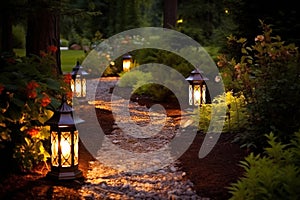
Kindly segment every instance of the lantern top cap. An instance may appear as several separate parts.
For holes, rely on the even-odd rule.
[[[61,104],[55,111],[53,115],[49,120],[45,122],[45,125],[56,126],[54,127],[61,126],[73,127],[75,124],[73,117],[73,108],[69,105],[68,105],[66,101],[66,97],[65,96],[62,98],[62,102]]]
[[[192,81],[190,82],[197,81],[204,81],[209,80],[208,78],[202,75],[203,73],[204,72],[198,69],[194,69],[191,73],[189,77],[186,78],[187,81]]]
[[[129,53],[125,53],[127,54],[123,55],[123,59],[131,59],[132,57]]]
[[[79,75],[84,75],[82,76],[87,75],[89,74],[82,68],[84,67],[80,65],[79,61],[77,61],[76,64],[75,68],[74,66],[71,73],[72,76],[74,76],[78,74]]]

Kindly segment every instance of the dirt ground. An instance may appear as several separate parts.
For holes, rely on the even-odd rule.
[[[225,200],[230,198],[227,188],[231,183],[236,181],[241,176],[243,172],[242,168],[238,165],[240,160],[243,160],[246,153],[244,150],[240,149],[238,144],[231,143],[235,135],[229,134],[222,134],[218,142],[212,151],[203,159],[198,159],[198,154],[205,135],[202,133],[198,133],[192,144],[186,152],[179,158],[182,170],[186,172],[188,178],[192,181],[199,196],[210,198],[212,200]],[[94,159],[80,142],[79,149],[79,168],[83,173],[83,179],[72,181],[57,182],[46,178],[47,168],[44,164],[38,167],[31,173],[8,174],[10,175],[0,177],[0,199],[68,199],[80,199],[78,191],[84,182],[84,178],[89,168],[89,161]],[[111,112],[106,110],[96,109],[100,125],[105,133],[111,133],[112,127],[114,121]],[[178,116],[180,113],[177,104],[168,102],[165,107],[169,117]],[[149,106],[152,102],[139,97],[139,103],[143,105]]]
[[[234,135],[229,133],[221,135],[217,143],[213,149],[205,158],[201,159],[198,156],[199,151],[204,139],[205,135],[204,133],[198,132],[193,142],[185,153],[179,158],[182,170],[186,172],[188,177],[194,184],[198,195],[204,197],[208,197],[212,200],[225,200],[231,198],[227,188],[231,183],[236,181],[239,177],[243,175],[243,169],[239,166],[239,162],[247,155],[247,151],[245,149],[241,149],[239,144],[233,143]],[[179,105],[175,102],[161,103],[165,108],[167,112],[167,115],[171,117],[180,115]],[[139,103],[143,105],[143,104],[149,107],[153,102],[139,97],[140,101]]]

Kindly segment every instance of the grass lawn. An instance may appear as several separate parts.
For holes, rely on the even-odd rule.
[[[82,61],[85,55],[83,50],[61,50],[61,63],[62,71],[65,72],[71,72],[73,67],[76,65],[77,60]],[[217,58],[219,48],[217,47],[204,47],[204,48],[213,59],[216,60],[216,56]],[[19,56],[25,56],[25,49],[14,49],[15,53]]]
[[[85,55],[83,50],[61,50],[61,63],[62,71],[65,72],[71,72],[73,67],[75,66],[78,59],[81,61],[84,56]],[[25,49],[14,49],[14,52],[19,56],[25,56]]]
[[[77,61],[82,61],[85,55],[83,50],[61,50],[61,63],[62,71],[65,72],[71,72],[73,67],[75,66]]]

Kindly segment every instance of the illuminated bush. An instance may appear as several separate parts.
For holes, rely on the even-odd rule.
[[[46,161],[49,156],[47,145],[49,137],[49,130],[41,125],[52,115],[52,110],[56,108],[60,105],[60,100],[63,94],[70,92],[69,88],[66,82],[70,81],[52,73],[54,61],[53,53],[58,49],[52,45],[47,52],[41,52],[41,57],[34,56],[30,58],[24,57],[1,57],[0,80],[0,153],[3,165],[10,165],[22,170],[29,170],[41,161]]]

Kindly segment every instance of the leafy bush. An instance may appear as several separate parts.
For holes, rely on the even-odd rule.
[[[287,144],[279,143],[273,133],[267,135],[268,143],[270,147],[266,148],[264,154],[255,155],[252,153],[244,159],[246,161],[241,161],[241,165],[245,170],[245,174],[236,183],[232,183],[228,190],[232,195],[231,200],[240,200],[245,199],[249,200],[264,199],[275,199],[282,200],[280,199],[295,200],[300,198],[300,190],[299,192],[300,182],[300,131],[299,131],[294,134],[294,138]]]
[[[151,80],[152,80],[152,76],[151,73],[147,72],[137,71],[138,70],[134,70],[127,73],[121,73],[121,78],[119,82],[119,86],[121,87],[128,88],[133,91],[134,94],[141,95],[146,94],[149,88],[149,84],[146,83]]]
[[[248,144],[253,143],[257,146],[264,146],[265,141],[263,137],[264,133],[274,132],[281,140],[288,141],[293,133],[300,128],[300,102],[299,55],[297,47],[293,44],[286,45],[279,36],[272,36],[272,30],[270,26],[261,22],[263,33],[255,38],[253,46],[244,38],[237,39],[233,36],[229,37],[229,43],[236,47],[240,47],[241,56],[237,55],[230,57],[227,55],[220,55],[217,63],[221,70],[226,89],[236,92],[241,92],[245,97],[249,114],[249,119],[250,123],[247,128],[247,132],[239,136],[240,143]]]
[[[90,40],[86,38],[82,38],[81,41],[81,43],[80,43],[82,47],[86,46],[86,47],[90,48],[91,42]]]
[[[69,41],[67,40],[62,38],[61,40],[60,38],[60,46],[63,47],[69,47]]]
[[[154,49],[144,49],[137,51],[133,52],[134,58],[138,61],[139,65],[141,65],[149,63],[159,63],[175,69],[185,77],[189,76],[191,71],[195,68],[189,63],[189,62],[177,55],[173,53],[164,50]]]
[[[70,92],[68,85],[64,81],[68,81],[52,72],[54,61],[53,53],[58,49],[51,45],[47,52],[41,52],[41,57],[36,56],[31,58],[23,57],[1,57],[0,80],[0,154],[2,162],[9,166],[17,166],[17,170],[30,170],[37,164],[42,161],[46,161],[49,156],[47,144],[49,144],[48,140],[50,135],[47,127],[43,127],[43,123],[51,117],[52,111],[60,105],[60,100],[63,94]]]
[[[235,133],[243,131],[244,127],[248,125],[248,113],[246,107],[245,97],[242,95],[235,94],[235,96],[232,91],[227,91],[229,92],[226,92],[225,96],[220,96],[216,97],[213,101],[213,105],[215,106],[216,110],[218,110],[218,108],[222,108],[225,106],[227,107],[226,116],[224,116],[225,120],[224,126],[223,128],[223,132],[233,132]],[[207,132],[211,120],[212,104],[202,104],[199,111],[200,115],[198,127],[201,131]]]
[[[129,88],[133,90],[133,94],[139,95],[143,95],[147,96],[151,100],[163,102],[164,101],[173,99],[174,95],[170,89],[168,89],[168,86],[175,85],[179,88],[183,87],[177,79],[172,79],[173,76],[176,76],[171,72],[168,74],[170,79],[166,79],[164,74],[160,74],[159,70],[155,70],[156,67],[160,67],[154,64],[151,68],[154,69],[149,71],[146,70],[142,71],[138,70],[138,67],[134,68],[134,69],[127,73],[121,73],[121,78],[119,82],[119,87]],[[162,84],[156,84],[160,82]]]
[[[166,87],[172,85],[176,85],[179,89],[184,87],[177,81],[175,77],[177,77],[175,73],[170,70],[168,77],[164,74],[158,69],[155,73],[154,67],[160,67],[154,63],[157,63],[170,67],[174,69],[185,77],[189,75],[193,68],[193,66],[185,60],[179,56],[173,53],[164,50],[154,49],[148,48],[150,49],[144,49],[131,52],[136,62],[135,65],[136,68],[141,65],[147,64],[151,63],[152,67],[153,67],[150,73],[151,77],[146,77],[146,79],[142,78],[145,75],[141,75],[141,79],[138,84],[134,86],[135,90],[135,94],[141,94],[149,96],[152,100],[159,101],[164,101],[174,97],[174,94]],[[153,80],[153,82],[158,82],[162,84],[146,84],[141,87],[142,83],[146,83],[148,80]],[[144,73],[148,74],[147,69]],[[187,95],[181,94],[181,96],[188,96]],[[180,91],[185,91],[184,89]]]
[[[130,87],[134,89],[134,90],[137,89],[152,79],[152,77],[151,73],[147,73],[140,71],[134,70],[128,73],[124,73],[121,77],[122,77],[119,82],[119,86],[122,87]]]

